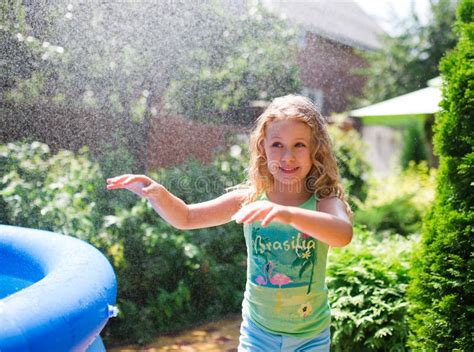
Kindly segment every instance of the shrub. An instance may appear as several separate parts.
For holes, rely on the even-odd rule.
[[[367,209],[358,211],[356,217],[357,224],[362,224],[367,226],[367,228],[378,233],[383,232],[396,233],[402,235],[408,235],[419,231],[421,224],[421,215],[413,205],[411,201],[413,196],[407,195],[396,198],[389,202]]]
[[[412,161],[406,170],[400,171],[398,174],[379,179],[375,178],[371,179],[368,183],[369,192],[365,203],[360,203],[355,215],[355,220],[357,224],[366,226],[371,230],[377,232],[394,232],[405,236],[420,231],[422,217],[426,214],[434,199],[434,195],[436,171],[434,169],[428,170],[426,162],[423,162],[417,165]]]
[[[401,160],[401,167],[404,169],[408,168],[411,160],[418,164],[422,161],[427,161],[427,155],[426,138],[424,130],[423,125],[420,121],[414,121],[408,125],[406,131],[404,131],[404,138],[403,145],[400,158]]]
[[[87,149],[83,149],[76,155],[68,151],[61,151],[55,155],[51,154],[48,146],[37,142],[30,143],[11,143],[0,146],[0,172],[3,176],[0,180],[0,196],[4,209],[3,221],[8,224],[54,231],[87,240],[91,240],[101,226],[102,214],[98,209],[101,205],[101,198],[97,197],[99,187],[103,181],[98,166],[89,160],[89,154]]]
[[[112,319],[102,334],[107,343],[131,342],[145,343],[160,333],[172,331],[205,319],[216,318],[231,312],[240,312],[245,284],[246,249],[241,225],[234,222],[219,227],[189,231],[177,230],[163,221],[146,201],[133,196],[129,203],[120,204],[117,200],[130,192],[123,190],[113,192],[115,199],[106,192],[104,178],[98,164],[90,160],[90,156],[86,149],[77,154],[65,151],[53,155],[46,145],[34,142],[10,144],[0,147],[0,170],[3,176],[0,182],[0,207],[4,207],[5,223],[49,230],[79,237],[92,243],[106,254],[113,265],[118,279],[118,304],[120,313],[117,319]],[[204,165],[196,160],[168,169],[163,169],[149,173],[152,178],[164,184],[169,190],[189,204],[208,200],[223,194],[226,188],[238,184],[245,179],[248,162],[247,147],[236,142],[230,149],[217,153],[212,164]],[[360,170],[348,167],[343,175],[357,178]],[[340,138],[339,142],[345,149],[342,155],[349,155],[351,149]],[[104,163],[108,170],[116,165]],[[112,155],[109,160],[115,160],[116,155]]]
[[[416,350],[449,350],[474,351],[474,287],[473,283],[474,263],[473,257],[474,249],[473,233],[474,215],[474,194],[473,190],[474,168],[474,121],[473,117],[474,105],[474,67],[473,63],[474,41],[474,2],[467,0],[463,0],[458,3],[456,31],[460,39],[455,49],[443,59],[441,66],[442,76],[444,80],[443,90],[442,111],[435,117],[435,151],[440,157],[440,165],[437,183],[435,204],[425,220],[421,250],[415,258],[413,274],[414,279],[409,291],[413,305],[411,325],[413,332],[410,337],[410,346]]]
[[[407,312],[408,304],[405,297],[406,288],[409,282],[409,267],[413,241],[396,235],[384,239],[376,238],[372,232],[367,231],[356,228],[354,239],[350,246],[331,250],[328,263],[327,276],[327,281],[332,312],[332,351],[405,351],[405,345],[408,335]]]
[[[187,322],[185,318],[192,310],[188,284],[189,272],[196,269],[198,262],[197,257],[200,253],[187,241],[181,232],[171,227],[162,221],[155,219],[154,211],[150,208],[145,200],[140,200],[132,208],[119,211],[114,215],[107,216],[102,230],[99,236],[102,246],[107,248],[107,253],[113,263],[118,279],[118,293],[117,304],[120,310],[119,317],[108,324],[106,340],[125,341],[143,343],[149,341],[158,331],[166,332],[176,328]]]
[[[181,231],[173,228],[162,220],[145,200],[134,197],[132,207],[119,207],[104,195],[105,183],[97,163],[90,161],[88,152],[84,150],[77,154],[65,151],[53,155],[46,145],[34,142],[11,144],[0,146],[0,170],[3,176],[0,182],[0,204],[4,209],[2,221],[7,224],[44,229],[79,237],[92,243],[107,255],[114,267],[118,281],[118,304],[120,311],[119,318],[111,320],[102,334],[108,344],[122,341],[145,343],[160,333],[171,331],[202,320],[240,310],[245,282],[245,247],[241,226],[233,223],[216,228],[193,231]],[[245,156],[234,146],[232,153],[224,152],[218,155],[213,165],[202,165],[194,161],[169,170],[162,170],[161,176],[151,175],[159,181],[163,180],[177,189],[175,193],[189,201],[205,200],[223,192],[226,186],[237,183],[233,178],[240,177],[244,163],[238,161]],[[209,183],[204,187],[198,187],[193,181],[205,182]],[[118,199],[129,191],[115,191]],[[179,187],[189,182],[190,189]],[[108,212],[115,204],[117,209],[112,213]]]
[[[364,146],[358,133],[354,131],[343,131],[336,126],[330,126],[328,130],[333,141],[334,151],[338,164],[344,188],[349,197],[349,201],[354,210],[362,202],[366,199],[368,190],[366,181],[370,171],[370,167],[364,156]]]
[[[112,216],[108,216],[100,235],[101,240],[115,266],[119,279],[118,305],[121,310],[120,318],[110,322],[106,341],[114,341],[146,343],[158,333],[168,332],[206,319],[219,317],[227,313],[240,311],[245,283],[245,260],[246,250],[241,226],[233,222],[219,227],[189,231],[176,230],[162,220],[145,200],[140,200],[131,209],[119,210]],[[161,169],[150,173],[151,178],[164,185],[174,194],[188,203],[200,202],[214,198],[225,192],[225,188],[243,181],[246,154],[235,144],[229,151],[222,151],[217,154],[212,164],[205,165],[195,160],[167,169]]]

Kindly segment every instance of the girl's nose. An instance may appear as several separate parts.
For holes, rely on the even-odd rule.
[[[285,149],[282,156],[282,160],[293,160],[294,158],[294,156],[291,150],[289,149]]]

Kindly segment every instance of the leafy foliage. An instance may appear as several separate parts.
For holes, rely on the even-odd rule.
[[[240,310],[245,282],[245,258],[246,252],[241,226],[233,222],[220,227],[189,231],[176,230],[161,219],[146,201],[140,200],[129,210],[118,210],[115,215],[108,216],[100,237],[104,241],[122,283],[119,287],[118,304],[122,312],[122,318],[111,322],[109,330],[115,339],[126,336],[130,341],[142,343],[149,341],[158,332],[169,332],[198,321],[215,317]],[[204,165],[194,160],[169,169],[161,169],[149,176],[164,185],[174,194],[189,204],[214,198],[225,192],[226,187],[236,184],[243,180],[245,155],[237,144],[229,151],[218,153],[212,165]]]
[[[108,256],[117,274],[119,285],[118,304],[120,312],[119,318],[111,320],[103,334],[107,342],[132,342],[145,343],[159,333],[172,331],[198,321],[240,311],[245,282],[246,250],[241,226],[233,222],[220,227],[190,231],[176,230],[161,219],[146,201],[138,199],[126,191],[106,192],[103,172],[109,173],[127,165],[127,158],[110,152],[108,161],[101,163],[108,168],[101,170],[85,150],[76,155],[65,150],[53,155],[46,145],[34,142],[2,145],[0,149],[0,170],[3,176],[0,183],[0,202],[2,223],[50,230],[82,238],[92,243]],[[226,188],[238,184],[245,179],[249,156],[246,144],[236,139],[230,149],[218,152],[210,165],[204,165],[195,160],[169,169],[161,169],[149,175],[165,186],[188,204],[212,199],[224,193]],[[343,163],[359,158],[345,142],[352,141],[341,136],[336,147],[345,147]],[[346,167],[342,177],[355,178],[361,176],[355,171]]]
[[[417,163],[427,160],[427,156],[426,137],[424,132],[423,125],[418,121],[414,121],[409,124],[404,132],[403,143],[403,147],[401,153],[401,165],[404,170],[409,166],[410,161]]]
[[[49,230],[87,240],[103,251],[109,258],[116,272],[119,284],[118,305],[121,311],[119,317],[111,321],[103,334],[108,343],[122,341],[145,343],[159,332],[166,332],[180,328],[194,322],[240,310],[245,281],[245,249],[241,226],[233,223],[211,229],[188,231],[176,230],[161,219],[146,201],[135,198],[129,207],[119,202],[119,198],[129,192],[117,190],[117,199],[107,197],[104,179],[97,163],[90,161],[90,156],[85,149],[78,154],[62,151],[53,155],[47,146],[38,142],[9,144],[0,146],[0,170],[3,176],[0,182],[0,202],[2,222],[8,224]],[[157,180],[170,185],[170,189],[187,201],[205,200],[210,196],[223,193],[225,188],[241,181],[245,156],[240,147],[234,146],[231,151],[218,154],[213,164],[205,166],[193,161],[187,166],[181,166],[151,175]],[[191,189],[179,188],[188,182]]]
[[[474,262],[474,241],[472,240],[474,219],[474,192],[473,187],[474,171],[474,120],[472,115],[474,110],[474,67],[473,62],[474,42],[474,4],[470,1],[461,0],[458,7],[456,29],[459,39],[457,46],[441,63],[442,76],[445,81],[443,88],[442,112],[437,114],[435,122],[435,150],[440,157],[440,166],[437,181],[436,198],[434,206],[426,218],[421,249],[415,259],[413,272],[414,280],[410,290],[410,295],[413,305],[411,325],[413,333],[410,339],[410,346],[415,349],[440,350],[458,350],[469,351],[474,350],[474,288],[473,284]]]
[[[0,180],[0,196],[4,205],[4,223],[54,231],[88,240],[96,233],[100,227],[102,215],[98,209],[103,206],[98,195],[98,190],[100,179],[100,171],[97,165],[90,161],[87,150],[83,149],[77,156],[67,151],[62,151],[54,156],[50,152],[48,146],[36,142],[30,144],[14,143],[0,146],[0,172],[3,176]]]
[[[360,203],[355,215],[355,220],[357,224],[367,226],[369,229],[378,233],[383,232],[395,233],[406,236],[413,233],[418,233],[421,229],[423,216],[427,213],[434,199],[436,170],[432,169],[428,170],[426,163],[421,163],[417,165],[412,161],[406,170],[399,171],[397,175],[382,178],[382,179],[373,178],[368,181],[369,194],[365,202]]]
[[[27,124],[37,117],[20,108],[24,106],[45,107],[50,114],[45,114],[46,125],[55,123],[54,117],[62,110],[77,118],[85,129],[95,127],[90,114],[106,115],[112,134],[122,134],[120,142],[133,156],[134,172],[144,173],[149,129],[152,117],[161,112],[167,91],[171,95],[167,102],[179,107],[178,111],[191,118],[223,121],[227,116],[221,114],[231,108],[249,107],[251,100],[281,95],[285,92],[297,91],[299,86],[295,55],[295,34],[281,21],[259,10],[247,8],[245,1],[234,5],[221,1],[203,2],[106,2],[87,6],[81,3],[72,4],[67,0],[26,2],[0,0],[0,7],[6,14],[0,18],[0,38],[5,45],[7,55],[0,70],[0,77],[5,81],[2,107],[16,118],[7,122],[14,125]],[[106,144],[112,139],[105,132],[99,135],[100,141],[92,140],[81,141],[81,145]],[[71,135],[74,140],[80,140],[79,135]],[[41,140],[48,143],[49,134]]]
[[[223,115],[227,112],[231,113],[239,108],[250,106],[252,101],[264,99],[271,100],[275,97],[298,91],[300,87],[296,54],[296,31],[290,27],[287,23],[264,10],[262,6],[254,6],[244,16],[233,18],[223,16],[220,21],[225,24],[219,50],[213,53],[204,47],[189,53],[190,63],[181,67],[179,76],[172,82],[166,94],[168,109],[197,120],[221,120]]]
[[[364,155],[364,146],[357,132],[353,131],[343,131],[336,126],[330,126],[328,130],[333,143],[333,148],[338,164],[339,170],[345,190],[349,196],[349,200],[352,207],[356,207],[366,199],[368,190],[366,181],[370,171],[370,167]]]
[[[332,351],[407,351],[405,346],[408,335],[407,313],[408,303],[405,297],[406,288],[409,282],[409,270],[413,241],[399,236],[394,236],[383,238],[375,237],[374,233],[357,228],[354,239],[350,246],[342,248],[332,249],[329,259],[327,273],[327,281],[333,320],[332,327]]]

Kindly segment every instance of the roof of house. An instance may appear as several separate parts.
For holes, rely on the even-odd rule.
[[[384,32],[374,19],[366,13],[352,0],[323,0],[301,1],[295,0],[291,1],[287,0],[263,0],[263,4],[270,10],[278,13],[284,16],[300,25],[305,29],[321,36],[350,46],[368,50],[373,50],[381,47],[380,37]]]
[[[439,104],[442,97],[440,88],[442,83],[440,78],[437,77],[428,81],[428,87],[406,94],[393,98],[368,106],[359,109],[353,110],[349,113],[350,116],[363,118],[368,117],[381,117],[425,115],[437,113],[440,109]]]

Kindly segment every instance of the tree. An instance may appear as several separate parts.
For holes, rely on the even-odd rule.
[[[394,36],[385,35],[382,39],[383,45],[380,51],[361,53],[370,64],[369,68],[361,70],[361,73],[368,76],[363,103],[370,104],[392,98],[425,87],[428,80],[439,75],[438,65],[444,54],[455,46],[456,39],[452,29],[455,18],[455,8],[456,0],[430,0],[431,17],[426,25],[422,24],[413,9],[408,21],[400,23],[401,33]]]
[[[14,108],[22,105],[49,104],[53,116],[57,107],[72,111],[89,110],[109,115],[116,132],[115,138],[122,138],[137,160],[145,159],[148,128],[153,103],[158,101],[189,50],[201,47],[211,47],[220,28],[220,23],[210,5],[181,2],[168,3],[164,2],[101,2],[91,6],[81,3],[73,5],[66,1],[49,2],[45,1],[27,2],[16,2],[11,8],[8,1],[2,1],[5,13],[2,19],[2,32],[9,46],[6,50],[9,54],[5,67],[8,74],[8,84],[2,95],[2,102],[11,104]],[[84,128],[88,128],[88,122],[84,120]],[[143,165],[138,165],[138,169],[143,169]],[[35,117],[25,116],[27,120]]]
[[[207,121],[221,121],[231,119],[235,120],[238,109],[249,107],[253,100],[270,100],[278,96],[299,91],[300,85],[296,56],[297,52],[296,31],[284,21],[266,11],[261,6],[250,7],[249,12],[239,17],[222,16],[219,21],[225,25],[220,47],[213,51],[202,49],[191,52],[185,65],[180,67],[180,74],[171,84],[166,94],[166,100],[169,110],[182,114],[196,120]]]
[[[176,98],[193,119],[196,115],[191,107],[214,104],[219,113],[229,107],[247,103],[259,97],[272,96],[297,87],[295,66],[286,57],[291,34],[282,21],[271,19],[256,10],[249,13],[245,5],[232,5],[230,11],[221,1],[199,2],[121,2],[79,3],[72,5],[69,1],[61,0],[52,3],[45,0],[30,2],[17,2],[10,8],[8,0],[1,0],[5,15],[0,20],[2,39],[6,39],[8,54],[5,66],[8,76],[7,85],[2,92],[2,103],[8,103],[14,114],[20,106],[46,106],[53,117],[57,108],[69,111],[71,115],[83,115],[82,110],[107,115],[113,130],[104,137],[104,143],[124,144],[132,153],[135,160],[140,160],[134,171],[144,171],[150,122],[171,82],[189,88],[180,90]],[[197,71],[203,77],[210,71],[211,78],[196,83],[192,79]],[[14,118],[23,119],[26,125],[36,116],[24,116],[25,109]],[[84,128],[88,128],[92,121],[84,116]],[[201,109],[201,116],[210,111]]]
[[[410,288],[410,295],[413,307],[411,324],[412,332],[410,343],[413,350],[428,350],[445,351],[449,350],[474,351],[474,259],[473,225],[474,221],[474,134],[474,3],[470,0],[461,0],[457,10],[456,32],[460,40],[454,50],[442,60],[440,67],[444,81],[443,90],[442,111],[436,115],[435,128],[435,151],[440,157],[435,204],[425,220],[420,250],[414,261],[413,282]]]

